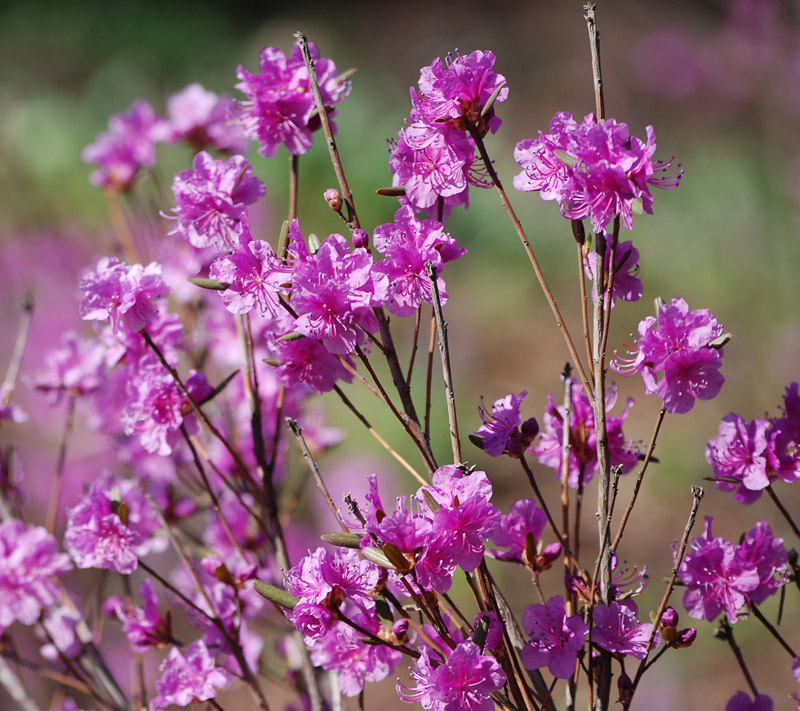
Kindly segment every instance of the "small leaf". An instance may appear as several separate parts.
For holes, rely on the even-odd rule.
[[[223,291],[228,289],[229,285],[224,284],[215,279],[196,277],[190,277],[187,281],[201,288],[212,290]]]
[[[723,348],[732,338],[732,334],[728,332],[722,334],[718,337],[711,341],[708,345],[709,348],[718,349],[716,350]]]
[[[362,549],[361,553],[364,558],[381,567],[391,570],[395,570],[395,566],[390,561],[384,553],[384,552],[377,548],[373,547],[366,547]]]
[[[239,372],[237,369],[228,376],[205,398],[197,402],[197,404],[200,405],[204,404],[212,400],[219,395]]]
[[[397,187],[380,188],[376,190],[376,194],[383,196],[398,197],[404,196],[406,193],[405,187],[401,186]]]
[[[275,339],[278,341],[291,341],[298,340],[304,337],[304,334],[297,332],[293,332],[281,336]]]
[[[409,572],[412,568],[411,564],[396,545],[389,543],[385,543],[383,546],[383,552],[398,572],[403,573]]]
[[[497,87],[489,98],[481,111],[481,117],[485,117],[488,112],[490,111],[502,90],[507,86],[507,83],[504,81]]]
[[[359,549],[363,536],[355,533],[333,532],[321,534],[321,539],[326,542],[338,547],[357,549]]]
[[[287,609],[293,610],[299,601],[299,598],[276,586],[257,580],[254,583],[254,589],[265,598]]]
[[[565,151],[559,149],[555,149],[554,153],[559,160],[567,167],[571,167],[580,161],[579,159],[572,156]]]

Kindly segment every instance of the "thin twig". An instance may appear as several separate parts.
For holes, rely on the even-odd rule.
[[[66,422],[59,448],[55,476],[47,511],[46,519],[46,528],[49,533],[54,534],[57,521],[61,489],[68,445],[73,428],[76,399],[75,393],[71,393],[68,405],[68,409]]]
[[[797,655],[793,649],[785,640],[778,631],[766,618],[756,605],[751,602],[750,608],[755,617],[760,621],[781,646],[794,659]]]
[[[766,489],[768,494],[789,524],[795,534],[800,538],[800,529],[794,521],[791,515],[776,495],[771,484]]]
[[[447,405],[450,436],[454,462],[457,466],[463,463],[458,427],[457,416],[447,334],[447,323],[444,319],[440,299],[435,268],[432,262],[426,262],[426,269],[431,285],[431,291],[434,313],[436,318],[439,336],[439,346],[441,355]]]
[[[586,21],[589,34],[592,70],[596,108],[596,115],[598,120],[604,120],[605,116],[604,103],[603,87],[599,48],[600,44],[599,33],[597,29],[595,14],[596,4],[592,2],[588,2],[583,5],[584,13],[584,17]]]
[[[309,469],[313,475],[317,486],[323,496],[335,520],[345,533],[349,532],[348,528],[339,517],[337,508],[323,480],[317,464],[309,449],[304,437],[303,438],[302,429],[294,419],[287,417],[286,424],[296,439]]]
[[[27,293],[20,303],[20,308],[22,312],[22,316],[17,333],[13,352],[7,370],[3,385],[5,401],[3,404],[7,404],[17,379],[28,340],[33,314],[34,305],[33,294]]]
[[[616,552],[623,535],[626,526],[635,504],[643,481],[644,475],[651,460],[655,448],[658,435],[666,413],[666,409],[662,406],[657,417],[656,423],[641,467],[638,473],[631,499],[624,513],[611,547],[612,552]]]

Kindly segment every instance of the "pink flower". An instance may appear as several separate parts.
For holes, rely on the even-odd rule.
[[[642,281],[638,278],[639,268],[639,252],[630,240],[618,244],[615,251],[614,282],[611,297],[611,309],[618,299],[631,302],[640,300],[643,294]],[[596,267],[596,253],[592,252],[584,259],[584,268],[589,279],[593,281]],[[608,279],[610,267],[611,250],[609,245],[605,251],[604,268],[604,273]],[[595,300],[595,292],[592,288],[592,299]]]
[[[17,621],[25,625],[33,625],[39,618],[41,611],[57,603],[61,596],[61,589],[56,577],[73,569],[73,565],[66,554],[58,552],[58,542],[42,527],[31,527],[18,520],[8,519],[0,523],[0,628],[5,628]]]
[[[115,616],[122,624],[123,630],[135,651],[142,653],[153,647],[160,648],[172,641],[172,637],[169,622],[162,617],[158,610],[158,599],[155,593],[152,583],[149,579],[144,579],[138,592],[143,601],[142,609],[126,603],[119,597],[108,598],[103,605],[103,609],[107,614]]]
[[[177,647],[173,647],[160,667],[161,677],[156,683],[157,696],[150,701],[150,710],[165,708],[171,704],[186,706],[194,702],[216,698],[217,690],[227,686],[227,674],[216,666],[203,640],[197,640],[187,647],[185,656]]]
[[[301,155],[310,148],[312,141],[312,132],[321,126],[320,118],[315,115],[316,105],[310,88],[308,73],[299,46],[295,45],[289,58],[281,50],[271,47],[263,48],[260,57],[260,74],[251,74],[240,65],[236,71],[240,81],[236,86],[248,99],[238,102],[239,116],[248,138],[259,141],[259,153],[266,157],[273,157],[282,142],[292,155]],[[326,107],[332,106],[345,98],[349,92],[349,85],[339,79],[339,73],[333,60],[320,57],[319,51],[313,43],[309,43],[309,50],[314,62],[323,102]],[[335,116],[335,108],[331,108],[328,115]]]
[[[345,355],[353,351],[357,345],[366,339],[361,329],[371,332],[378,330],[378,322],[372,310],[373,306],[379,305],[385,298],[388,281],[385,276],[374,271],[372,257],[365,249],[359,248],[351,252],[348,243],[341,235],[333,234],[326,239],[315,254],[297,263],[293,284],[296,290],[292,298],[292,304],[299,313],[296,323],[297,331],[311,338],[320,339],[327,350],[333,354]]]
[[[651,214],[653,198],[648,186],[671,188],[678,186],[683,173],[679,168],[664,176],[670,165],[651,160],[656,149],[654,129],[648,125],[646,143],[630,135],[626,124],[609,119],[599,122],[590,114],[579,125],[569,113],[558,112],[550,122],[550,134],[539,133],[539,139],[527,139],[517,144],[513,157],[524,170],[514,179],[515,188],[522,191],[539,191],[542,199],[557,201],[565,218],[578,220],[590,217],[594,231],[602,231],[616,217],[620,216],[626,229],[632,229],[634,212],[643,211]]]
[[[98,135],[96,142],[83,149],[82,157],[85,162],[99,165],[98,169],[92,172],[90,180],[93,184],[111,191],[123,191],[129,189],[140,169],[152,167],[155,163],[156,157],[155,143],[161,120],[154,112],[150,104],[143,100],[136,100],[127,113],[115,114],[109,121],[109,131]]]
[[[197,150],[210,148],[233,154],[244,154],[248,148],[248,143],[242,128],[233,115],[233,102],[230,96],[218,96],[198,83],[192,83],[167,99],[167,118],[158,130],[168,144],[184,141]]]
[[[639,325],[635,350],[631,350],[627,360],[620,357],[610,363],[613,370],[626,376],[638,372],[642,373],[646,393],[656,393],[663,400],[666,411],[672,413],[686,413],[693,407],[696,398],[706,400],[714,398],[720,391],[725,378],[719,373],[723,349],[712,344],[722,333],[723,327],[707,309],[698,309],[690,312],[686,301],[678,297],[670,303],[659,306],[657,317],[646,317]]]
[[[374,273],[385,274],[390,282],[385,305],[389,311],[403,317],[413,315],[423,302],[433,304],[432,288],[426,265],[432,262],[437,276],[437,285],[442,305],[447,299],[444,280],[440,276],[444,263],[455,259],[466,253],[449,234],[443,231],[441,223],[430,220],[418,220],[410,207],[402,207],[396,212],[394,222],[378,226],[373,237],[375,248],[386,257],[375,266]]]
[[[570,448],[568,462],[568,485],[575,489],[590,482],[597,469],[597,446],[593,411],[587,396],[578,382],[573,377],[571,389],[571,407],[569,421],[569,436]],[[629,472],[638,460],[639,448],[631,441],[626,439],[622,428],[634,401],[629,398],[622,413],[617,417],[607,414],[616,405],[617,389],[613,384],[607,387],[605,408],[607,413],[606,421],[611,466],[621,466],[623,474]],[[563,459],[563,442],[564,408],[555,404],[555,396],[551,394],[548,398],[548,403],[544,417],[544,425],[540,439],[530,450],[538,459],[540,463],[555,470],[558,479],[562,479]]]
[[[96,390],[103,382],[103,364],[106,348],[95,339],[80,339],[75,331],[67,331],[62,335],[60,348],[52,348],[45,353],[45,370],[30,381],[36,390],[48,393],[52,404],[57,404],[64,393],[77,397],[86,395]]]
[[[281,382],[288,387],[304,384],[318,394],[331,391],[339,380],[348,383],[353,381],[353,373],[346,369],[338,359],[330,353],[317,341],[311,338],[301,337],[301,338],[276,342],[277,375]]]
[[[740,691],[730,699],[725,708],[726,711],[773,711],[773,701],[768,695],[758,694],[752,702],[747,692]]]
[[[704,535],[692,541],[679,568],[680,581],[687,587],[683,601],[690,618],[712,621],[724,610],[730,623],[736,623],[738,610],[748,602],[750,594],[761,585],[761,577],[755,563],[742,557],[737,546],[720,537],[712,537],[712,517],[706,517]]]
[[[496,659],[487,655],[482,655],[480,649],[471,641],[464,641],[455,648],[445,663],[433,665],[428,647],[423,647],[415,669],[411,671],[411,678],[417,685],[413,688],[404,687],[398,683],[397,692],[402,701],[409,703],[419,703],[423,708],[435,711],[492,711],[495,706],[490,694],[501,689],[505,682],[505,675]]]
[[[638,607],[632,599],[620,601],[613,601],[609,606],[599,605],[594,608],[593,619],[594,626],[592,630],[591,638],[594,643],[610,652],[629,655],[641,660],[646,656],[646,646],[653,627],[651,623],[638,624]],[[653,641],[653,646],[660,644],[660,638],[657,632]]]
[[[177,173],[173,182],[172,189],[175,195],[176,206],[173,210],[178,225],[169,234],[179,234],[197,248],[203,248],[214,245],[221,250],[235,249],[250,240],[247,218],[247,206],[261,198],[265,192],[264,183],[252,175],[252,167],[244,157],[237,155],[227,160],[216,160],[202,150],[195,156],[192,169]]]
[[[489,455],[495,457],[507,453],[512,457],[519,458],[528,447],[539,432],[539,426],[535,418],[531,418],[522,423],[520,411],[521,402],[527,396],[527,391],[522,391],[518,397],[511,393],[493,404],[491,414],[487,413],[482,397],[479,413],[483,423],[473,434],[471,440],[479,446]]]
[[[84,295],[80,308],[80,315],[85,320],[110,321],[113,330],[118,333],[126,331],[137,332],[146,327],[149,320],[156,315],[155,300],[167,298],[169,291],[161,276],[161,266],[154,262],[145,267],[140,264],[128,265],[113,257],[104,257],[99,260],[95,270],[87,273],[81,278],[79,286]]]
[[[514,560],[521,563],[525,555],[528,535],[532,536],[534,545],[538,543],[547,520],[544,510],[537,507],[536,501],[529,499],[515,501],[507,515],[502,515],[498,526],[492,535],[492,543],[496,546],[509,549],[505,552],[493,552],[494,556],[502,560]]]
[[[529,605],[524,612],[522,618],[522,627],[531,640],[522,648],[522,660],[525,667],[532,670],[547,666],[550,673],[557,678],[564,679],[570,678],[574,673],[578,653],[583,647],[589,631],[588,627],[578,615],[567,617],[563,596],[551,596],[544,605]]]
[[[135,483],[130,481],[114,481],[110,475],[105,475],[92,484],[88,493],[78,505],[68,510],[68,522],[63,544],[69,551],[79,568],[98,568],[115,570],[127,576],[138,568],[138,558],[152,551],[163,550],[166,546],[166,539],[154,539],[153,534],[161,527],[149,501],[145,498]]]
[[[290,281],[290,269],[283,266],[268,242],[261,240],[253,240],[238,247],[228,256],[217,259],[210,267],[210,276],[229,287],[220,293],[227,310],[234,314],[248,314],[255,306],[262,317],[277,317],[282,311],[279,295],[287,290],[283,285]]]

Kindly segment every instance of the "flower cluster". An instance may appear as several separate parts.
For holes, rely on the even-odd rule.
[[[593,411],[589,399],[578,381],[573,378],[571,382],[571,404],[569,418],[569,455],[567,467],[567,484],[574,489],[587,485],[592,479],[598,467],[596,434]],[[563,478],[563,435],[565,416],[563,405],[556,405],[555,395],[550,394],[544,417],[544,427],[539,441],[531,447],[531,451],[544,466],[554,469],[559,480]],[[641,449],[625,438],[622,428],[634,401],[629,398],[625,408],[619,416],[606,415],[606,425],[611,466],[620,466],[622,474],[629,472],[638,460]],[[612,385],[607,388],[605,408],[607,413],[616,405],[617,389]]]
[[[613,219],[620,217],[626,229],[632,229],[634,213],[643,211],[652,214],[653,199],[649,186],[672,188],[677,186],[682,176],[680,168],[666,174],[671,162],[652,161],[656,146],[654,129],[648,125],[646,142],[630,135],[628,126],[613,119],[598,122],[593,115],[588,115],[578,124],[568,112],[558,112],[551,121],[549,134],[539,133],[539,139],[527,139],[517,144],[513,157],[524,170],[513,181],[519,191],[538,191],[543,200],[556,200],[567,219],[580,220],[589,217],[596,232],[603,231]]]
[[[637,341],[627,360],[620,357],[610,363],[613,370],[624,375],[631,375],[635,372],[641,372],[646,394],[656,393],[663,401],[665,410],[671,413],[687,413],[694,405],[695,399],[710,400],[720,392],[724,379],[720,372],[723,349],[719,340],[724,328],[706,308],[690,311],[686,301],[676,297],[670,304],[660,304],[657,317],[647,317],[639,323]]]
[[[737,545],[712,534],[712,517],[706,517],[704,536],[694,539],[679,568],[679,578],[687,588],[684,598],[684,604],[690,617],[712,621],[724,610],[730,623],[736,623],[738,611],[746,605],[760,604],[784,585],[788,555],[781,538],[773,536],[769,524],[764,521],[757,523],[744,537],[743,542]]]
[[[798,383],[793,383],[786,391],[784,399],[785,416],[773,419],[759,418],[749,422],[734,413],[728,413],[719,424],[719,435],[711,439],[706,448],[706,458],[713,471],[717,487],[724,491],[735,491],[734,498],[741,503],[750,504],[760,498],[763,490],[778,479],[790,483],[800,478],[800,398],[798,394]]]
[[[493,404],[491,413],[487,412],[482,399],[479,414],[484,423],[473,434],[472,441],[489,455],[495,457],[507,453],[510,457],[519,458],[533,441],[539,432],[539,426],[536,418],[529,418],[523,424],[520,412],[521,401],[527,396],[527,391],[523,391],[517,396],[511,393]]]
[[[406,128],[399,132],[399,139],[390,142],[390,170],[394,174],[393,185],[405,187],[405,198],[415,211],[432,209],[440,198],[449,207],[468,204],[468,184],[481,186],[485,183],[473,169],[476,149],[473,132],[482,137],[489,132],[496,132],[501,123],[494,111],[494,104],[504,102],[509,94],[504,77],[492,70],[495,60],[493,52],[476,50],[468,55],[448,55],[443,62],[439,57],[430,66],[421,69],[418,89],[411,88],[412,106]]]
[[[321,124],[309,83],[309,77],[299,44],[296,44],[288,58],[280,49],[265,47],[260,54],[260,74],[251,74],[240,65],[237,71],[239,82],[235,87],[248,98],[237,103],[238,117],[248,138],[258,141],[260,155],[272,158],[282,143],[292,155],[301,155],[308,151],[312,142],[312,134]],[[332,60],[320,57],[319,51],[313,43],[309,43],[309,51],[314,62],[323,103],[331,118],[335,113],[335,104],[347,97],[350,86],[340,78],[336,65]]]

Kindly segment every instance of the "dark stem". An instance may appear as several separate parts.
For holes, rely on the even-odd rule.
[[[591,58],[592,71],[596,106],[596,115],[598,120],[604,120],[604,99],[599,47],[600,46],[599,33],[597,29],[595,14],[596,4],[592,2],[586,2],[583,7],[589,35]]]
[[[432,262],[428,262],[425,267],[430,281],[434,312],[436,319],[439,336],[439,345],[441,356],[448,414],[449,428],[454,464],[459,465],[463,462],[459,435],[453,383],[447,334],[447,324],[443,316],[436,275],[435,268]]]
[[[750,607],[754,615],[765,627],[787,653],[793,658],[797,656],[797,655],[792,648],[784,639],[773,625],[768,621],[755,604],[751,603]]]
[[[68,445],[73,428],[76,402],[76,396],[71,392],[69,401],[67,417],[65,427],[59,447],[55,477],[47,512],[46,519],[46,528],[49,533],[54,533],[57,524],[58,510],[64,470]]]
[[[771,484],[766,489],[768,494],[780,511],[781,513],[789,524],[795,534],[800,538],[800,530],[790,514],[784,506],[774,491]]]

